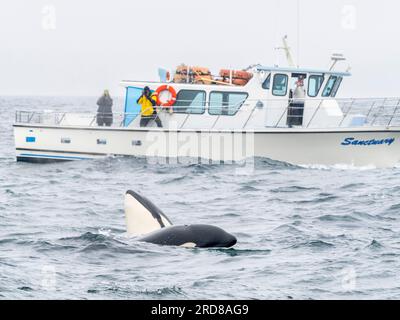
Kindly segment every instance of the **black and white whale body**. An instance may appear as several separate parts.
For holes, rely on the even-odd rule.
[[[141,241],[162,245],[169,245],[189,247],[207,248],[212,247],[230,247],[236,244],[237,240],[234,236],[215,226],[198,224],[196,225],[172,226],[155,231],[140,238]]]
[[[219,228],[214,226],[201,224],[178,226],[173,226],[171,222],[161,210],[154,205],[151,201],[144,197],[133,191],[129,190],[125,196],[125,214],[128,234],[138,236],[140,241],[148,242],[153,244],[205,248],[215,247],[222,248],[226,248],[231,247],[236,244],[237,240],[234,236]]]

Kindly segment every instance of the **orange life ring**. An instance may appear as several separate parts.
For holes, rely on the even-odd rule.
[[[158,87],[155,92],[157,95],[158,96],[157,103],[158,106],[166,107],[170,107],[174,105],[176,101],[177,94],[175,90],[172,86],[167,85],[163,85],[159,87]],[[159,98],[161,93],[164,91],[168,91],[170,93],[171,97],[168,101],[164,102],[161,102]]]

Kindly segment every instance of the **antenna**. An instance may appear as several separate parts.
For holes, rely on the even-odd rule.
[[[341,53],[333,53],[331,57],[332,63],[331,67],[330,67],[329,71],[332,71],[336,65],[338,61],[344,61],[346,60],[345,56]]]
[[[297,0],[297,68],[299,68],[300,62],[300,0]]]
[[[274,31],[275,40],[274,38],[275,45],[274,48],[275,61],[274,63],[275,67],[278,67],[280,63],[280,59],[278,51],[279,47],[280,37],[278,30],[280,29],[278,24],[280,20],[279,17],[280,14],[279,13],[280,2],[279,0],[275,0],[275,7],[276,11],[273,15]]]

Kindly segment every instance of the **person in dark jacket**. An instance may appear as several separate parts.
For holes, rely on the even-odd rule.
[[[112,110],[113,102],[112,98],[111,98],[108,90],[104,90],[104,92],[102,96],[98,99],[97,103],[98,107],[97,114],[97,124],[100,126],[111,126],[113,122],[113,117]]]

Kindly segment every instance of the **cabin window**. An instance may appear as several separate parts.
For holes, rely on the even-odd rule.
[[[288,87],[288,76],[285,74],[275,74],[273,82],[273,87],[272,91],[273,95],[278,96],[286,96]]]
[[[248,93],[236,92],[211,92],[210,95],[209,110],[209,114],[214,115],[228,115],[232,116],[235,115],[244,103],[248,96]]]
[[[321,75],[312,75],[309,77],[308,88],[308,96],[313,97],[319,96],[318,95],[324,81],[324,77]]]
[[[335,83],[335,85],[334,85],[332,90],[331,97],[335,97],[337,93],[343,79],[343,77],[339,77]]]
[[[200,114],[204,113],[205,109],[206,99],[206,91],[190,90],[180,90],[177,95],[177,99],[173,107],[175,113],[179,113]]]
[[[322,96],[325,97],[330,97],[333,92],[333,90],[338,79],[338,77],[336,76],[330,76],[330,77],[324,89]]]
[[[270,89],[271,75],[270,73],[267,78],[264,81],[262,85],[262,88],[266,90],[269,90]]]

